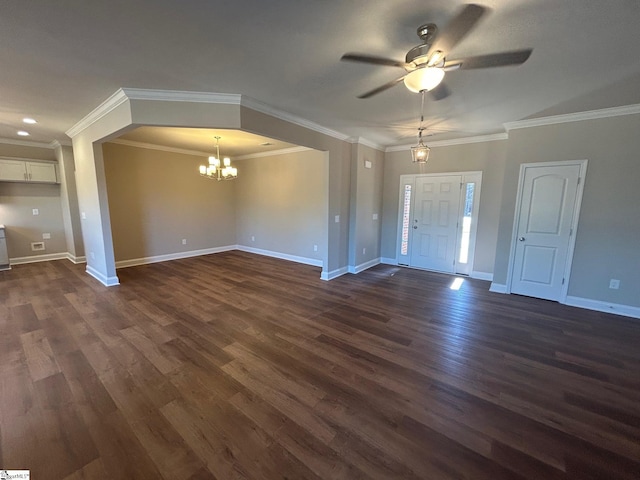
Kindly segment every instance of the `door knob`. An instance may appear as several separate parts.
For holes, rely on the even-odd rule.
[[[522,242],[525,241],[525,237],[519,237],[519,239],[518,240]]]
[[[415,225],[414,224],[413,229],[417,229],[418,227],[419,226]]]

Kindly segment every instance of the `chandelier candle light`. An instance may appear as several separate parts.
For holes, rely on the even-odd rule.
[[[424,107],[424,100],[425,90],[421,90],[422,98],[421,110],[420,123],[418,131],[418,145],[411,147],[412,162],[416,163],[423,164],[427,163],[429,155],[430,149],[428,146],[423,143],[422,136],[423,131]]]
[[[199,174],[210,179],[221,180],[228,180],[237,178],[237,168],[231,166],[231,161],[229,157],[225,157],[221,164],[219,149],[219,144],[220,136],[215,136],[216,142],[216,156],[210,156],[208,159],[208,165],[200,165],[199,170]]]

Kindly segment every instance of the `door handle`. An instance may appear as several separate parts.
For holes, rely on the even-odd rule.
[[[525,241],[525,237],[519,237],[518,240],[522,242]]]
[[[413,229],[417,229],[418,227],[419,226],[415,225],[414,224]]]

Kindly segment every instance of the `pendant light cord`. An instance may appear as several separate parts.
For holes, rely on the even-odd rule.
[[[423,122],[424,118],[424,106],[425,90],[422,90],[421,95],[422,93],[421,106],[421,112],[419,128],[419,144],[422,143]]]

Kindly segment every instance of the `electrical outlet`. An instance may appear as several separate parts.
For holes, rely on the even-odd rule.
[[[255,242],[255,236],[252,235],[251,237],[251,241],[254,242]]]
[[[49,233],[43,233],[42,236],[43,240],[51,239],[51,234]]]
[[[32,213],[34,216],[38,216],[39,214],[39,209],[35,208],[33,210],[32,208]]]
[[[87,218],[86,215],[86,213],[85,212],[81,212],[81,217],[83,220]]]
[[[372,219],[374,220],[378,220],[378,215],[379,214],[375,213],[372,215]]]
[[[335,221],[335,223],[339,223],[340,221],[340,215],[335,215],[334,219]]]
[[[609,288],[612,289],[619,289],[620,285],[620,280],[616,279],[611,279],[609,284]]]
[[[318,245],[314,245],[313,247],[313,251],[316,252],[318,251]]]
[[[366,253],[366,248],[365,246],[362,250],[362,254],[365,255]]]
[[[187,243],[187,239],[185,239],[183,238],[181,242],[183,244],[181,245],[186,245]]]

